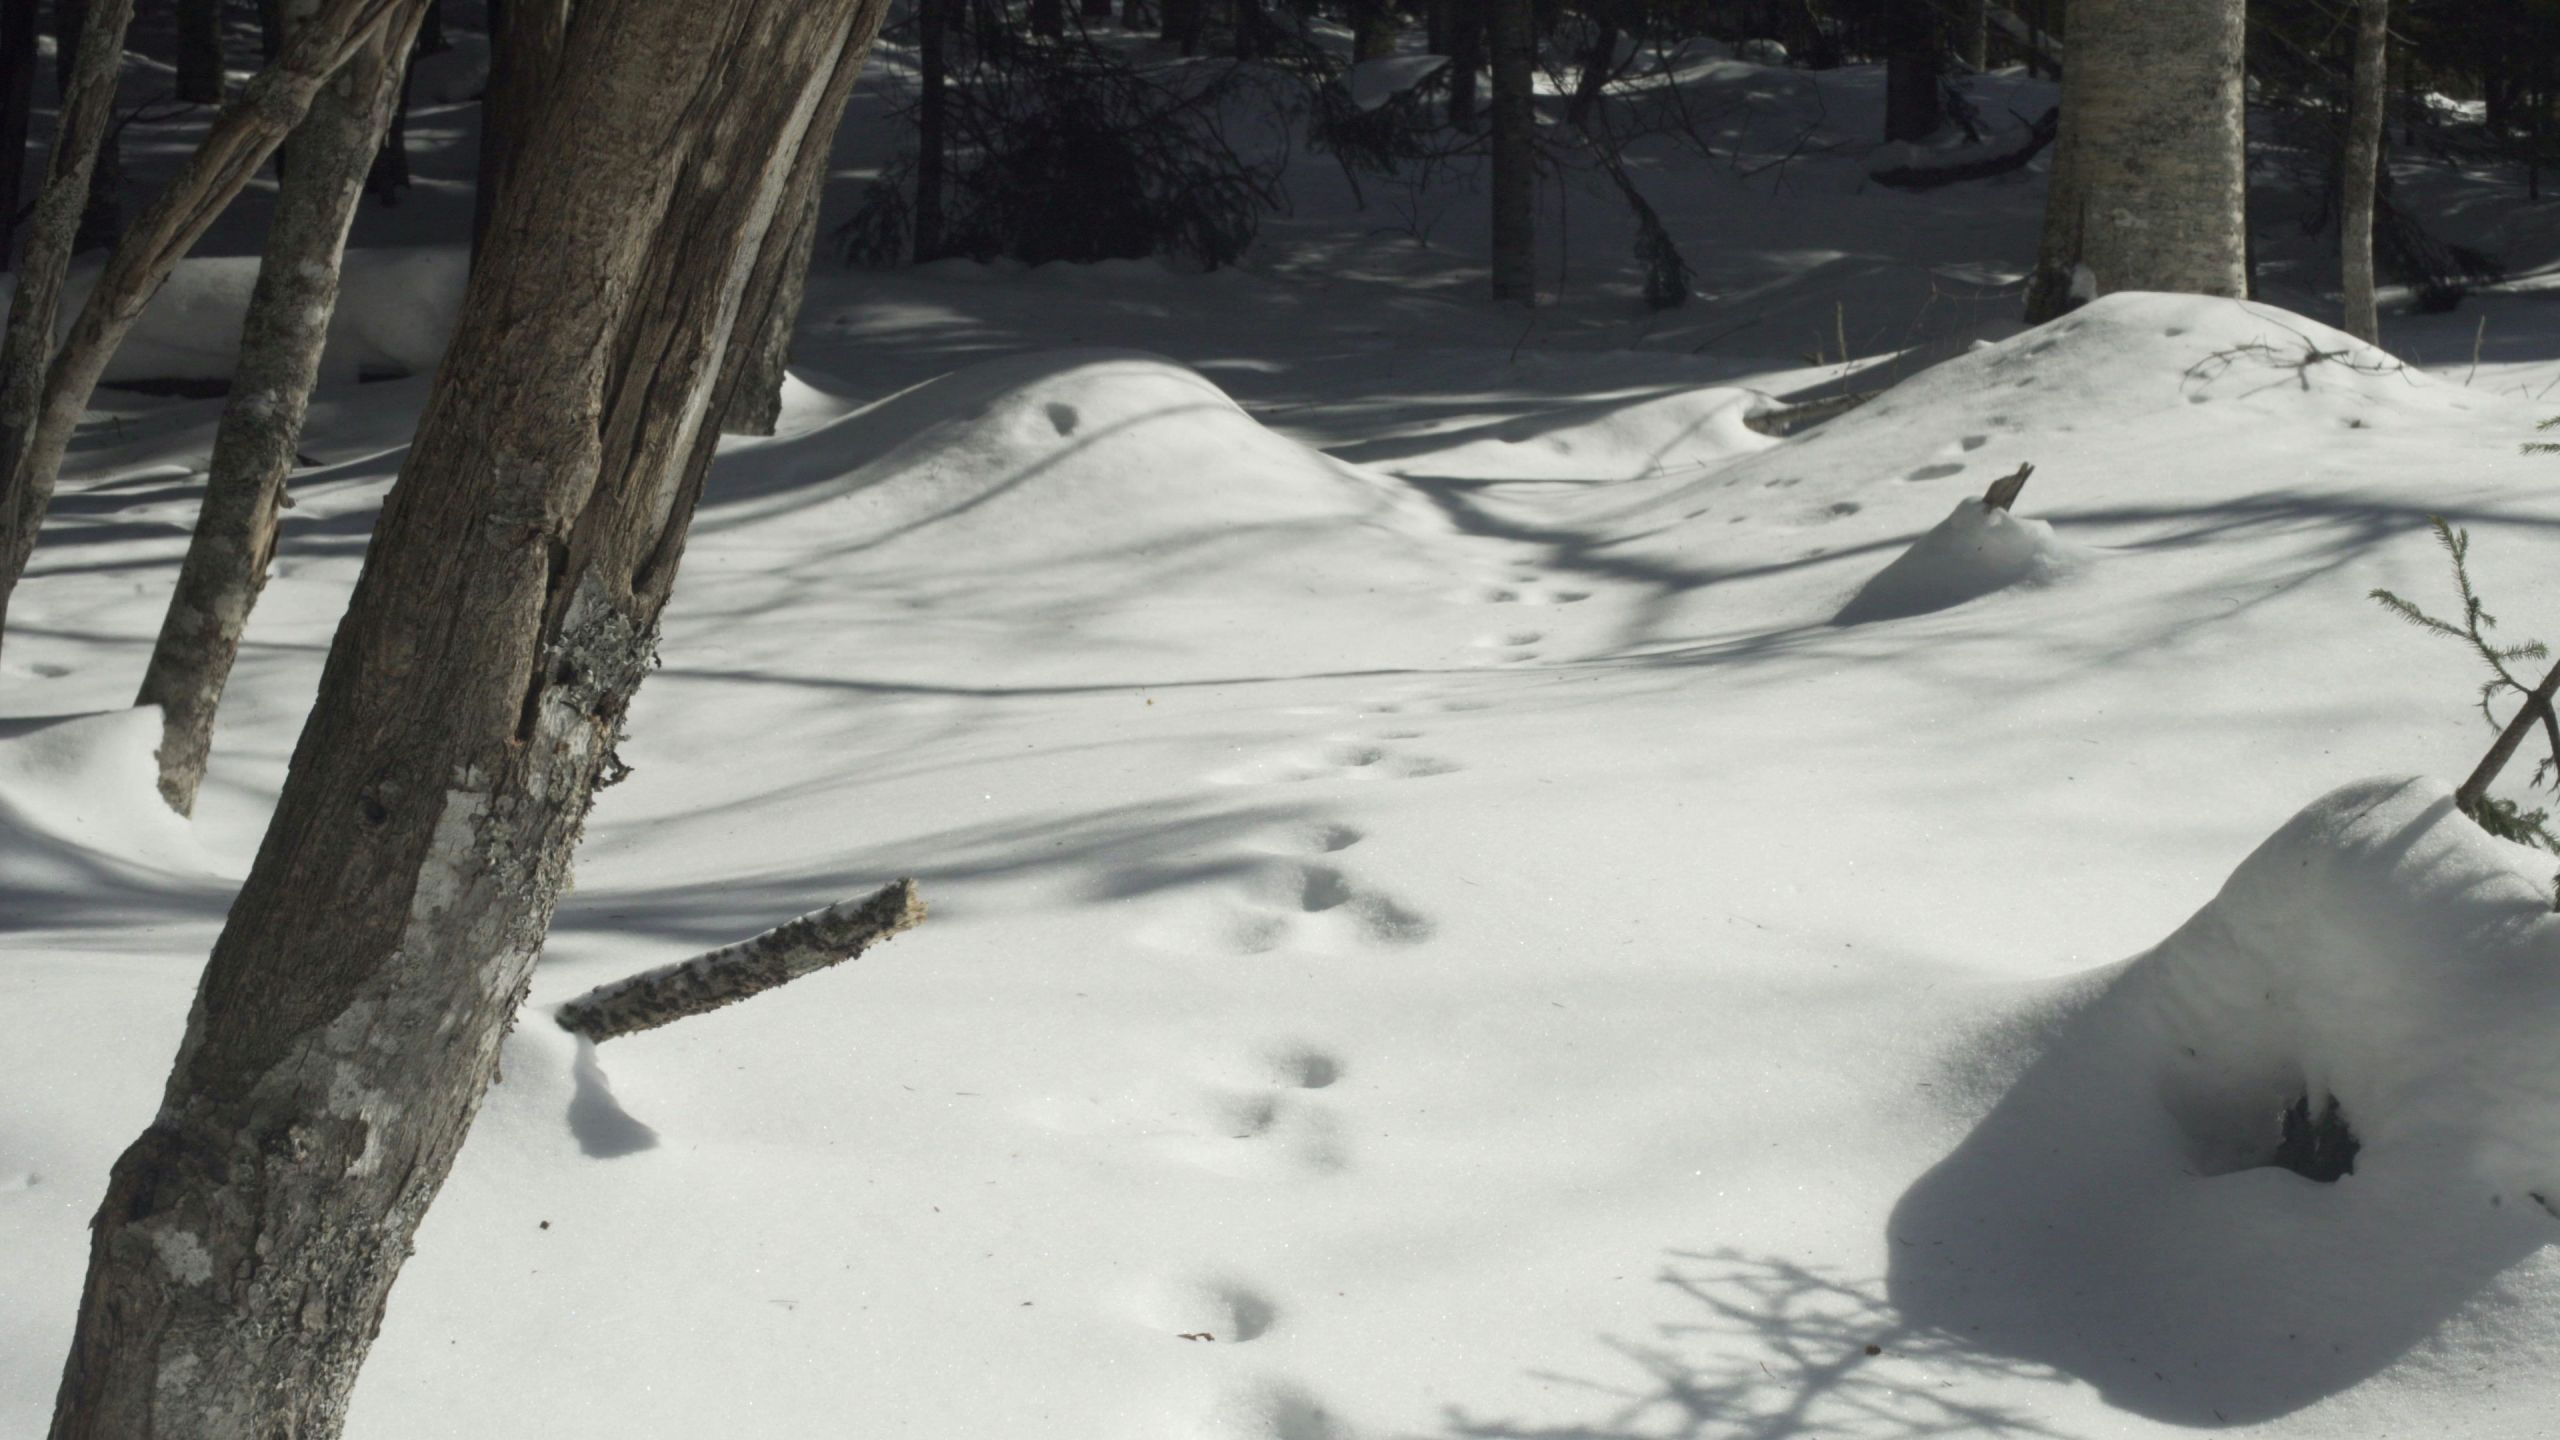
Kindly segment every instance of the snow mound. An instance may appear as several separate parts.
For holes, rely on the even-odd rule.
[[[1353,106],[1363,112],[1372,111],[1410,91],[1444,69],[1449,62],[1446,56],[1427,54],[1382,57],[1357,63],[1344,73],[1343,81]]]
[[[328,380],[426,374],[437,364],[457,319],[467,272],[467,253],[458,247],[349,251],[344,262],[339,301],[333,312],[321,373]],[[181,262],[152,300],[109,362],[104,381],[227,380],[236,365],[241,327],[261,263],[256,256],[191,258]],[[93,269],[67,282],[61,322],[66,331],[96,283]]]
[[[1139,352],[1047,351],[983,364],[926,382],[834,423],[737,457],[712,498],[730,502],[714,524],[785,519],[797,544],[818,528],[874,556],[929,552],[936,566],[985,571],[1216,551],[1246,561],[1249,551],[1350,527],[1428,524],[1428,508],[1384,480],[1265,430],[1213,383],[1175,362]]]
[[[103,890],[150,888],[165,876],[208,877],[216,869],[186,820],[171,811],[156,789],[161,715],[155,706],[93,714],[0,720],[0,907],[16,927],[67,916],[66,908],[95,901]]]
[[[1782,442],[1748,428],[1744,419],[1762,400],[1756,392],[1724,386],[1703,386],[1632,398],[1615,398],[1576,403],[1492,423],[1431,449],[1408,468],[1477,479],[1623,481],[1709,467],[1766,450]]]
[[[1891,1220],[1893,1301],[1916,1322],[2081,1377],[2122,1406],[2180,1424],[2246,1423],[2289,1412],[2345,1389],[2425,1345],[2418,1362],[2474,1373],[2533,1359],[2500,1329],[2532,1323],[2552,1284],[2547,1263],[2508,1275],[2559,1234],[2560,1118],[2560,918],[2552,913],[2552,859],[2489,837],[2454,809],[2448,787],[2428,779],[2384,779],[2353,784],[2315,802],[2260,845],[2205,908],[2149,954],[2083,985],[2031,1031],[2031,1063],[1961,1146],[1907,1192]],[[2319,1113],[2333,1099],[2358,1143],[2351,1172],[2326,1185],[2274,1165],[2289,1106]]]
[[[2089,552],[2060,540],[2047,522],[2020,518],[1970,497],[1958,501],[1947,517],[1866,582],[1836,616],[1833,624],[1848,625],[1915,616],[1945,609],[2016,586],[2043,583],[2063,575],[2087,559]]]

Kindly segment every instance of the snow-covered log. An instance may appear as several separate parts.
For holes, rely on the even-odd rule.
[[[732,1004],[856,956],[926,919],[926,907],[912,879],[899,879],[858,903],[839,904],[810,913],[742,942],[601,986],[562,1006],[556,1017],[561,1027],[595,1044]]]

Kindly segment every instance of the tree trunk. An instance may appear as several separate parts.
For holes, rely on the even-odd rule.
[[[24,186],[37,62],[38,0],[0,0],[0,269],[12,268],[16,254],[17,216]]]
[[[400,1265],[479,1105],[557,903],[592,794],[642,677],[716,435],[707,418],[737,300],[851,20],[853,0],[622,0],[581,10],[552,90],[531,120],[408,460],[381,518],[266,840],[216,945],[158,1116],[112,1170],[52,1438],[334,1436]]]
[[[942,258],[944,245],[944,207],[950,11],[967,0],[920,0],[919,47],[918,149],[914,179],[915,188],[912,259],[919,264]]]
[[[1567,123],[1578,129],[1584,125],[1612,76],[1621,32],[1615,23],[1596,22],[1591,42],[1583,55],[1576,87],[1567,107]]]
[[[452,47],[446,31],[444,13],[444,0],[431,0],[420,24],[415,53],[423,55],[446,54]]]
[[[377,131],[378,142],[363,180],[363,190],[386,206],[396,205],[401,195],[414,183],[406,145],[406,122],[409,113],[414,79],[413,57],[419,51],[413,46],[392,57],[397,67],[392,92],[393,100],[387,124]]]
[[[2240,0],[2072,0],[2068,13],[2070,58],[2063,84],[2063,120],[2037,273],[2029,286],[2027,319],[2048,320],[2082,298],[2122,290],[2155,290],[2239,297],[2246,293],[2245,148],[2242,63],[2245,15]]]
[[[337,296],[344,242],[405,70],[404,61],[424,0],[404,0],[400,12],[316,94],[304,119],[286,142],[292,160],[281,183],[209,467],[206,495],[136,703],[163,709],[163,737],[157,753],[160,793],[179,814],[190,814],[204,775],[215,717],[249,616],[268,576],[285,490]]]
[[[221,0],[175,0],[176,52],[174,91],[179,100],[194,104],[219,104],[224,96],[226,75],[223,48]]]
[[[132,0],[55,0],[56,84],[69,109],[73,90],[95,84],[104,86],[98,125],[89,144],[93,147],[72,240],[72,255],[114,247],[123,230],[122,192],[123,172],[118,128],[113,119],[126,39],[133,7]],[[97,56],[93,64],[82,62],[85,56]]]
[[[490,68],[483,94],[473,233],[473,261],[484,244],[523,133],[538,100],[550,87],[566,38],[572,0],[490,0]]]
[[[1532,90],[1533,48],[1530,0],[1490,0],[1489,29],[1493,63],[1492,212],[1492,289],[1496,300],[1534,305],[1535,193],[1535,121]]]
[[[1947,0],[1941,16],[1949,51],[1962,65],[1977,73],[1989,69],[1989,0]]]
[[[1449,21],[1449,74],[1448,123],[1454,128],[1471,132],[1476,124],[1478,76],[1483,67],[1486,28],[1484,0],[1452,0],[1453,13]]]
[[[1062,38],[1064,33],[1064,0],[1028,0],[1027,11],[1028,28],[1033,35],[1045,38]]]
[[[1394,54],[1398,35],[1396,17],[1390,0],[1353,0],[1351,11],[1355,62],[1384,58]]]
[[[1923,141],[1944,125],[1945,113],[1941,95],[1944,48],[1936,0],[1889,0],[1884,141],[1888,143]]]
[[[9,480],[19,465],[42,409],[44,376],[54,347],[62,291],[90,188],[92,169],[111,116],[124,32],[131,16],[131,0],[100,0],[79,10],[93,42],[83,47],[92,63],[75,66],[60,90],[63,96],[46,174],[38,191],[13,291],[5,336],[0,336],[0,540],[8,534]],[[56,5],[57,26],[69,19],[64,6]],[[6,586],[0,586],[0,616],[5,614]]]
[[[851,93],[886,12],[886,0],[862,5],[817,110],[806,142],[795,158],[782,210],[769,231],[743,294],[726,361],[733,371],[719,423],[724,434],[771,435],[777,428],[791,340],[802,305],[814,252],[825,185],[831,171],[835,141]]]
[[[2383,110],[2386,97],[2386,55],[2389,0],[2358,0],[2353,74],[2343,158],[2341,222],[2343,327],[2349,334],[2368,343],[2379,343],[2373,244],[2376,180],[2381,154]]]
[[[53,493],[61,462],[93,389],[115,349],[172,269],[305,113],[316,90],[408,0],[328,0],[287,44],[283,52],[217,120],[205,138],[112,254],[57,354],[44,366],[32,422],[0,482],[0,625],[4,625],[7,602],[23,574]]]

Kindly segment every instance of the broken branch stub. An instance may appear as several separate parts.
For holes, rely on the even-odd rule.
[[[1994,481],[1984,495],[1982,502],[1988,510],[2008,512],[2034,470],[2033,464],[2022,462],[2017,470]]]
[[[859,955],[874,945],[922,922],[928,912],[913,880],[901,878],[860,902],[835,905],[800,917],[743,942],[598,987],[562,1006],[554,1016],[562,1028],[595,1044],[732,1004]]]

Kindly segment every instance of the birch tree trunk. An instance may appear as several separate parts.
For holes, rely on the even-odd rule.
[[[174,89],[178,100],[196,104],[219,104],[223,98],[226,78],[223,48],[221,0],[176,0],[175,15],[177,32]]]
[[[2375,201],[2383,137],[2389,0],[2358,0],[2353,73],[2343,158],[2341,219],[2343,330],[2366,343],[2379,343],[2373,244]]]
[[[8,479],[23,455],[41,409],[45,368],[54,348],[61,296],[102,137],[109,125],[125,30],[131,17],[132,0],[96,0],[82,11],[88,35],[79,48],[92,62],[75,66],[62,88],[62,103],[46,173],[36,199],[12,296],[5,336],[0,336],[0,539],[7,533]],[[0,614],[5,614],[5,588],[0,588]]]
[[[1535,120],[1532,84],[1534,45],[1530,0],[1490,0],[1488,24],[1493,66],[1492,109],[1492,289],[1496,300],[1534,305],[1535,195]]]
[[[244,325],[230,393],[217,430],[204,501],[136,703],[163,709],[163,737],[157,753],[159,791],[176,812],[190,814],[205,771],[216,713],[249,616],[268,576],[285,490],[336,301],[345,240],[402,80],[403,61],[425,0],[403,0],[400,11],[319,92],[285,146],[289,156]]]
[[[2042,322],[2084,297],[2124,290],[2155,290],[2239,297],[2246,294],[2245,149],[2243,74],[2244,10],[2240,0],[2072,0],[2068,13],[2070,60],[2063,81],[2063,121],[2037,274],[2029,287],[2028,320]]]
[[[770,436],[777,429],[791,339],[804,301],[826,182],[831,170],[835,141],[850,94],[888,10],[888,0],[858,0],[853,22],[803,146],[795,158],[782,213],[770,231],[742,296],[736,332],[730,339],[727,362],[736,376],[719,416],[723,433]]]
[[[531,119],[403,473],[386,504],[268,835],[213,952],[158,1116],[112,1170],[52,1439],[335,1437],[397,1271],[479,1105],[559,897],[591,797],[651,653],[716,433],[708,418],[740,295],[844,39],[854,0],[617,0],[578,9],[554,83]]]
[[[409,0],[328,0],[224,114],[110,257],[60,350],[44,368],[28,435],[0,480],[0,624],[32,552],[70,440],[109,358],[173,268],[305,113],[321,84],[367,42]],[[21,379],[13,367],[9,385]]]

